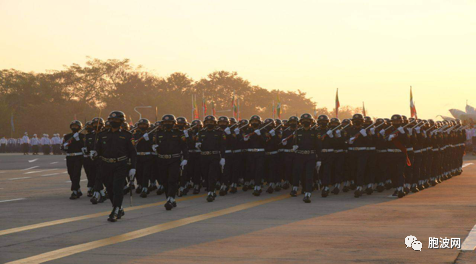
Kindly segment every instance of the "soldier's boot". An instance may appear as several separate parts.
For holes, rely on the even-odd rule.
[[[261,192],[261,186],[257,185],[254,187],[254,190],[252,194],[255,196],[260,196]]]
[[[404,187],[399,187],[397,190],[397,194],[398,198],[401,198],[405,196],[405,194],[403,188]]]
[[[435,178],[433,177],[431,177],[430,180],[430,185],[432,186],[436,186],[437,184],[437,182]]]
[[[290,187],[289,181],[285,181],[283,185],[283,189],[286,190]]]
[[[276,188],[275,186],[274,191],[278,192],[282,189],[281,186],[281,182],[277,182],[279,183],[276,183]]]
[[[267,193],[272,194],[274,191],[274,183],[270,183],[270,184],[266,191]]]
[[[424,188],[425,190],[425,181],[419,180],[418,183],[418,190],[423,191]]]
[[[355,191],[354,193],[354,197],[357,198],[361,197],[363,193],[362,188],[361,186],[357,186]]]
[[[165,209],[168,211],[172,210],[174,206],[173,207],[172,198],[173,197],[169,197],[168,196],[167,201],[164,205]]]
[[[415,193],[420,191],[419,190],[419,189],[416,183],[414,183],[411,188],[411,192]]]
[[[159,186],[156,193],[158,195],[162,195],[165,191],[165,189],[163,185],[159,185]]]
[[[177,195],[178,197],[182,197],[183,195],[184,188],[182,187],[181,186],[178,190]]]
[[[306,192],[304,196],[303,201],[306,203],[311,203],[311,198],[310,200],[311,194],[310,192]]]
[[[221,185],[219,193],[220,196],[225,196],[227,194],[227,190],[225,189],[227,189],[226,185],[222,184],[224,185]]]
[[[149,192],[153,192],[153,191],[157,190],[157,186],[155,182],[153,182],[148,189]]]
[[[368,184],[366,189],[365,192],[367,195],[371,195],[373,192],[373,188],[372,184]]]
[[[141,184],[140,186],[139,184],[138,186],[135,192],[137,193],[135,194],[140,194],[142,190]]]
[[[350,188],[352,190],[356,190],[357,186],[354,181],[351,181]]]
[[[216,199],[213,197],[213,193],[212,192],[208,192],[208,195],[206,199],[208,202],[212,202]]]
[[[87,197],[92,197],[93,195],[93,188],[92,187],[88,187]]]
[[[376,192],[380,192],[379,193],[384,191],[385,190],[385,186],[383,182],[380,182],[377,186],[376,190],[378,191]]]
[[[82,195],[83,197],[83,194],[80,189],[78,189],[77,194],[77,195],[79,199]]]
[[[388,190],[392,189],[392,181],[391,180],[387,180],[386,182],[385,180],[385,189]]]
[[[217,181],[215,187],[215,189],[220,189],[221,184],[219,184],[221,183]]]
[[[246,192],[250,187],[250,183],[249,182],[245,182],[243,186],[242,190]]]
[[[238,184],[235,183],[231,184],[230,193],[234,194],[235,193],[237,192],[237,185]]]
[[[185,184],[182,195],[185,196],[187,195],[189,190],[188,186],[188,182],[187,184]]]
[[[117,217],[117,219],[121,219],[125,214],[125,213],[122,207],[119,209],[119,211]]]
[[[124,196],[125,195],[131,190],[131,186],[126,184],[124,187],[123,192]]]
[[[90,201],[93,205],[97,204],[100,198],[100,196],[99,192],[94,192],[93,196],[90,200]]]
[[[350,185],[349,181],[345,181],[347,182],[344,182],[344,186],[342,191],[345,193],[349,191],[350,190],[349,185]]]
[[[148,194],[148,190],[147,187],[143,187],[142,190],[141,194],[140,195],[141,198],[146,198]]]
[[[340,184],[335,184],[334,187],[334,189],[330,192],[336,195],[338,195],[340,191]]]
[[[330,194],[329,193],[330,190],[328,186],[325,186],[322,190],[321,196],[325,198],[326,197]],[[305,196],[307,194],[306,192]]]
[[[199,194],[200,192],[200,186],[197,184],[195,184],[193,192],[193,194]]]
[[[297,186],[293,186],[292,191],[291,189],[290,196],[292,197],[296,197],[297,195],[298,187]]]
[[[78,195],[77,191],[73,191],[69,199],[71,200],[75,200],[79,198]]]
[[[107,221],[112,222],[116,222],[118,218],[119,210],[121,208],[117,207],[113,207],[113,209],[108,218]]]

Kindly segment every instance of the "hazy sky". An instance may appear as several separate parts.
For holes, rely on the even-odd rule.
[[[142,66],[162,77],[177,71],[186,73],[196,80],[215,70],[237,71],[240,76],[267,89],[296,90],[306,91],[320,107],[333,108],[337,86],[341,105],[361,106],[363,101],[372,116],[388,116],[397,112],[409,115],[409,85],[413,86],[416,105],[420,118],[433,118],[438,114],[449,115],[448,108],[464,108],[466,100],[476,106],[476,1],[472,0],[296,0],[292,1],[266,0],[223,0],[75,1],[71,0],[41,1],[0,0],[0,69],[7,68],[40,72],[86,61],[86,56],[103,59],[131,59],[132,63]]]

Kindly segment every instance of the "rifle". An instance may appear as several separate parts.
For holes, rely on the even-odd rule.
[[[260,131],[268,126],[272,124],[272,122],[271,122],[266,125],[258,129]],[[249,134],[244,136],[246,138],[251,136],[256,133],[254,132],[254,130],[253,132]]]

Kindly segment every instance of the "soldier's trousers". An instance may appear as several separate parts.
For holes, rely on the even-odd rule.
[[[224,170],[222,183],[226,185],[228,185],[234,183],[238,183],[240,172],[239,164],[240,158],[239,153],[228,153],[226,154],[225,155],[225,166]]]
[[[71,191],[75,191],[79,189],[80,187],[80,183],[81,171],[83,163],[83,157],[81,156],[68,156],[67,158],[66,156],[67,169],[71,182]]]
[[[23,153],[28,153],[29,151],[29,144],[25,143],[22,144],[22,149]]]
[[[0,147],[0,153],[6,153],[6,148],[7,150],[6,144],[1,144]]]
[[[345,154],[344,151],[333,154],[335,155],[335,159],[332,167],[331,180],[331,184],[338,184],[342,182],[343,180],[344,169],[345,163]]]
[[[265,180],[269,183],[275,183],[279,182],[278,165],[279,160],[278,153],[274,154],[269,154],[267,153],[265,157]]]
[[[154,153],[152,156],[152,163],[150,171],[150,179],[151,183],[155,184],[157,180],[158,183],[159,176],[158,178],[159,171],[158,160],[158,156]]]
[[[180,172],[181,168],[180,169],[181,158],[163,159],[159,157],[158,164],[159,168],[160,178],[159,182],[164,186],[165,193],[167,198],[172,196],[174,199],[178,188],[178,184],[180,176]]]
[[[281,151],[283,151],[283,149],[280,149],[278,152],[278,162],[277,167],[278,179],[277,181],[278,183],[284,180],[285,180],[285,153]]]
[[[50,146],[48,145],[44,145],[42,146],[43,154],[45,155],[49,155],[51,150]]]
[[[369,150],[367,151],[368,159],[367,164],[365,172],[365,178],[364,183],[367,184],[372,184],[376,182],[377,166],[377,155],[376,150]]]
[[[189,153],[189,159],[186,168],[187,173],[192,181],[194,185],[201,185],[201,181],[202,177],[201,176],[200,157],[200,153]]]
[[[400,187],[404,185],[405,181],[405,176],[404,174],[406,166],[406,158],[405,154],[401,152],[396,152],[398,153],[388,153],[388,172],[394,186],[395,187]]]
[[[321,152],[319,156],[321,163],[321,165],[319,173],[319,177],[323,186],[327,186],[327,185],[331,184],[331,174],[332,168],[334,165],[335,160],[335,156],[333,152]]]
[[[150,156],[137,156],[136,171],[136,176],[138,185],[142,187],[147,187],[149,186],[149,182],[151,178],[151,174],[152,170],[153,162],[152,156],[148,155]]]
[[[405,176],[405,183],[411,184],[412,182],[413,184],[413,174],[414,152],[412,151],[408,151],[407,154],[411,164],[411,166],[406,165],[405,168],[404,174]]]
[[[32,148],[32,153],[34,154],[38,154],[39,150],[39,146],[37,145],[33,145]]]
[[[83,160],[83,167],[86,174],[87,180],[88,180],[87,187],[94,187],[95,183],[95,170],[94,162],[88,157],[84,157]],[[94,173],[93,171],[94,169]]]
[[[408,183],[414,184],[418,184],[418,181],[421,180],[420,176],[421,178],[422,169],[421,171],[422,165],[423,155],[420,151],[420,153],[415,153],[411,168],[413,169],[412,174],[412,181]]]
[[[248,157],[247,162],[249,178],[254,180],[255,185],[260,185],[264,172],[265,152],[248,152],[247,155]]]
[[[101,161],[96,158],[97,159],[93,160],[93,165],[91,169],[91,171],[94,177],[94,191],[98,192],[104,189],[104,183],[103,176],[101,172],[101,167],[102,169],[101,162]]]
[[[211,155],[202,155],[200,161],[202,172],[203,177],[207,178],[207,187],[208,192],[213,192],[215,189],[217,180],[221,169],[219,164],[220,160],[220,155],[218,154],[215,154]]]
[[[102,174],[105,186],[113,207],[121,207],[123,200],[123,191],[128,174],[129,168],[127,161],[120,161],[122,162],[112,163],[101,162],[101,174]]]
[[[285,174],[284,180],[289,182],[292,183],[293,183],[294,179],[294,173],[293,169],[295,165],[294,166],[294,162],[296,155],[297,154],[290,152],[285,152],[284,155]]]
[[[433,160],[432,165],[432,176],[430,177],[438,177],[440,173],[440,165],[441,167],[440,160],[440,152],[439,150],[437,151],[432,151]]]
[[[350,166],[350,171],[352,176],[351,179],[354,180],[356,185],[361,187],[364,183],[365,172],[367,164],[368,158],[368,152],[366,150],[358,151],[353,150],[349,150]]]
[[[345,150],[344,153],[344,160],[345,158],[344,165],[344,181],[349,181],[354,180],[353,177],[354,176],[352,172],[351,171],[351,157],[348,150]]]
[[[311,192],[313,189],[313,182],[314,172],[316,168],[316,164],[317,160],[315,154],[295,154],[294,163],[293,186],[299,186],[299,181],[302,175],[304,175],[303,189],[307,192]]]
[[[389,153],[384,150],[377,150],[376,157],[376,182],[383,183],[388,180],[391,180],[388,176],[388,157]]]

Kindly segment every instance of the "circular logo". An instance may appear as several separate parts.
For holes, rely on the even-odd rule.
[[[168,117],[163,118],[166,120],[167,120],[170,118]]]
[[[115,117],[116,117],[116,113],[114,113],[110,116]]]

